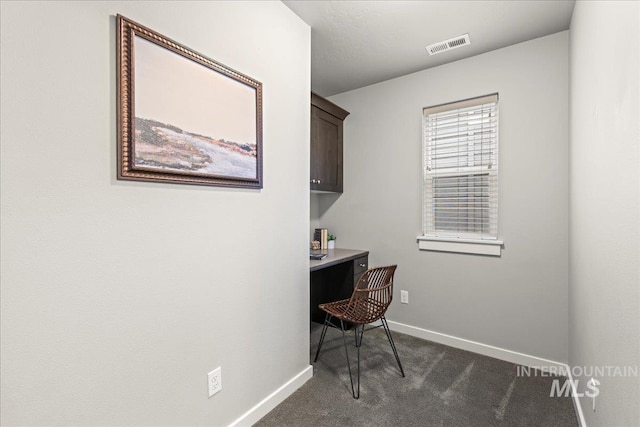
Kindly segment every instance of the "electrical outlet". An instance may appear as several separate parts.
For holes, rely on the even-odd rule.
[[[221,367],[219,367],[208,373],[208,387],[209,397],[210,397],[222,390]]]
[[[409,302],[409,296],[408,291],[404,290],[401,290],[400,293],[401,299],[401,303],[406,304],[410,303]]]

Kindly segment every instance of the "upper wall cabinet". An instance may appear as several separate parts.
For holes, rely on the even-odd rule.
[[[310,186],[311,190],[342,193],[343,189],[343,121],[350,113],[316,94],[311,93],[311,162],[310,166],[311,174],[311,181]]]

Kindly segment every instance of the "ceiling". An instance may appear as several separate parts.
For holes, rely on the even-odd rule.
[[[311,26],[311,84],[313,92],[326,97],[479,54],[568,29],[575,0],[535,0],[453,1],[441,0],[437,1],[284,1],[285,5]],[[428,55],[425,46],[454,37],[469,33],[471,45],[432,56]]]

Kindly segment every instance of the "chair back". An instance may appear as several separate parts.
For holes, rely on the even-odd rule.
[[[355,323],[361,324],[372,323],[380,319],[385,313],[392,300],[393,292],[393,281],[394,275],[397,265],[390,266],[370,268],[362,274],[355,287],[347,308],[345,315],[345,319]]]

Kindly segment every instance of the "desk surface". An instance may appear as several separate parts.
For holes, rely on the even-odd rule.
[[[313,271],[325,268],[348,261],[365,256],[368,256],[369,252],[364,250],[350,249],[332,249],[328,250],[313,250],[309,253],[327,253],[327,257],[321,260],[310,260],[310,271]]]

